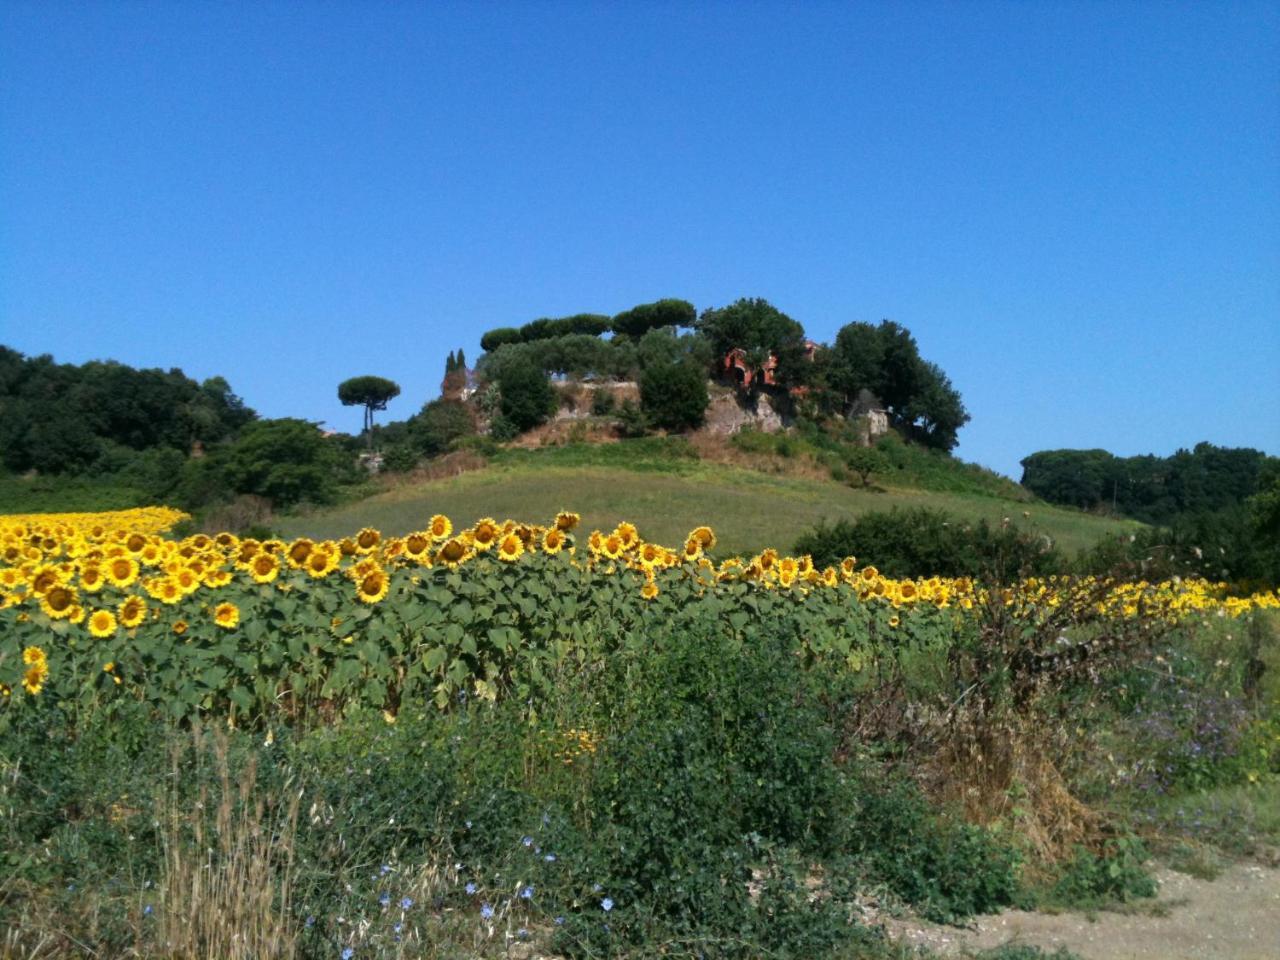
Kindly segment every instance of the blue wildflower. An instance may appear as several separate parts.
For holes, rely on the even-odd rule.
[[[345,947],[340,954],[341,960],[350,960],[354,955],[354,949],[351,947]]]
[[[143,912],[143,916],[148,916],[152,915],[154,911],[153,906],[149,904],[144,907]]]
[[[476,883],[472,882],[468,882],[465,886],[465,892],[469,895],[474,895],[477,891],[477,887]]]
[[[558,916],[554,918],[554,923],[557,925],[563,925],[565,922],[565,918],[562,916]]]
[[[400,906],[402,910],[409,910],[413,905],[415,901],[411,898],[406,896],[401,899]]]
[[[544,856],[544,860],[547,862],[555,862],[557,859],[556,855],[552,853],[549,853]]]
[[[521,898],[527,900],[532,899],[534,892],[534,888],[531,884],[523,888],[520,894]]]
[[[379,898],[379,902],[381,906],[385,908],[389,906],[391,899],[389,893],[384,892]]]
[[[533,839],[529,836],[523,836],[521,842],[525,847],[530,847],[533,843]]]
[[[614,905],[614,901],[610,897],[606,897],[602,900],[601,905],[602,909],[606,912],[611,911]]]
[[[483,903],[480,912],[482,918],[487,919],[491,918],[494,913],[492,906],[487,903]]]

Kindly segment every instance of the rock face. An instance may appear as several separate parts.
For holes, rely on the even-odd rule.
[[[784,421],[774,407],[768,395],[762,394],[757,396],[754,407],[745,406],[732,391],[713,394],[707,410],[705,425],[707,432],[717,435],[730,435],[744,429],[755,429],[764,432],[777,432],[785,427]]]

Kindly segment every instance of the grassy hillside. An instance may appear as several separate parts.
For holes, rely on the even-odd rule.
[[[278,519],[276,525],[288,536],[339,537],[368,524],[394,535],[422,528],[433,513],[444,512],[457,523],[468,524],[483,516],[543,519],[566,507],[580,512],[587,527],[609,528],[625,518],[637,522],[644,537],[677,544],[695,524],[709,523],[718,531],[724,552],[747,553],[772,545],[788,549],[799,535],[824,518],[830,521],[897,506],[925,506],[947,510],[967,519],[997,521],[1006,516],[1049,535],[1068,553],[1088,546],[1106,534],[1137,526],[1040,504],[1001,499],[986,492],[954,492],[885,485],[862,489],[832,482],[816,471],[789,472],[773,463],[759,465],[774,472],[699,459],[687,446],[650,440],[597,446],[577,445],[541,450],[504,452],[486,468],[445,479],[405,483],[370,498],[325,511]]]

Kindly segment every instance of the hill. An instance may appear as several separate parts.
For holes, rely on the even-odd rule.
[[[610,528],[625,519],[638,523],[645,537],[666,543],[679,543],[693,526],[707,522],[718,531],[721,553],[748,553],[769,546],[788,547],[815,524],[903,506],[925,506],[946,510],[964,519],[998,522],[1005,516],[1051,537],[1064,551],[1073,552],[1092,545],[1107,534],[1138,529],[1138,524],[1101,518],[1016,497],[1018,488],[1009,480],[1004,488],[983,470],[946,458],[952,467],[933,466],[936,474],[923,480],[936,488],[948,481],[953,489],[924,489],[920,474],[890,475],[866,488],[832,481],[798,443],[789,454],[745,452],[729,443],[697,449],[685,441],[649,438],[606,444],[576,444],[532,450],[503,450],[474,468],[450,477],[405,476],[368,499],[306,514],[276,519],[276,526],[287,536],[337,537],[367,525],[395,535],[424,527],[433,513],[445,513],[458,525],[486,516],[538,520],[567,507],[582,514],[585,528]],[[1014,495],[999,495],[993,490],[1010,490]]]

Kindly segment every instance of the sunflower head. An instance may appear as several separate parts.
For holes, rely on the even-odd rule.
[[[389,590],[389,579],[385,571],[376,568],[366,573],[357,583],[357,597],[362,602],[372,604],[380,601],[386,597]]]
[[[129,629],[136,627],[144,620],[147,612],[146,602],[140,597],[134,596],[126,598],[118,607],[118,618],[121,625]]]
[[[499,544],[498,553],[499,559],[508,562],[513,562],[519,559],[525,551],[524,542],[517,532],[512,532],[505,535]]]
[[[660,591],[655,581],[651,579],[646,581],[641,590],[641,596],[646,600],[651,600],[657,597]]]
[[[563,532],[567,532],[575,528],[580,521],[580,516],[576,513],[565,511],[560,511],[555,518],[555,527]]]
[[[490,518],[483,518],[476,523],[472,530],[472,539],[474,546],[477,550],[487,550],[492,547],[501,532],[497,524]]]
[[[367,527],[360,530],[355,539],[356,545],[359,552],[367,554],[375,550],[381,541],[381,535],[377,530]]]
[[[109,610],[96,610],[89,616],[88,627],[90,634],[96,638],[104,638],[109,637],[117,631],[117,621],[115,615]]]
[[[300,538],[289,545],[286,554],[287,562],[295,569],[301,569],[314,547],[314,542],[307,538]]]
[[[545,553],[553,555],[559,553],[564,546],[566,541],[565,535],[560,527],[556,526],[546,531],[543,537],[542,544],[542,548]]]
[[[217,605],[214,611],[214,621],[219,627],[230,630],[238,626],[240,619],[240,610],[234,603],[225,602]]]
[[[278,576],[280,564],[278,560],[274,555],[267,553],[260,553],[251,560],[249,566],[250,575],[255,582],[262,584],[272,582]]]
[[[121,556],[110,560],[106,565],[105,571],[107,577],[114,586],[125,588],[133,584],[137,578],[139,570],[139,566],[136,560],[126,556]]]
[[[431,519],[428,527],[428,531],[431,538],[438,542],[447,539],[452,532],[453,527],[449,518],[442,514],[436,514]]]
[[[436,560],[451,569],[455,569],[467,559],[469,554],[469,549],[464,541],[457,536],[446,541],[439,549]]]

